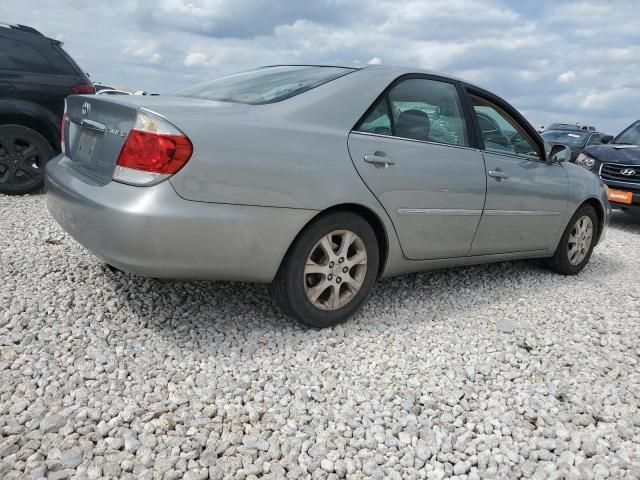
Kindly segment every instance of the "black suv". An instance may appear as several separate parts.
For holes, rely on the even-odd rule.
[[[607,145],[593,146],[587,146],[578,157],[575,163],[599,175],[604,182],[609,188],[608,197],[613,208],[618,208],[631,214],[640,215],[640,119],[624,130]]]
[[[0,194],[22,194],[34,191],[42,186],[44,179],[44,164],[60,150],[60,127],[64,106],[64,99],[71,94],[96,93],[88,77],[63,49],[61,42],[46,37],[33,28],[21,25],[0,24]]]

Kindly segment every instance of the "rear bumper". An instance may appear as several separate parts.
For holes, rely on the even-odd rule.
[[[189,201],[180,198],[168,181],[151,187],[135,187],[113,182],[103,185],[94,184],[73,169],[69,159],[61,155],[47,163],[46,175],[48,208],[55,220],[79,243],[110,264],[125,271],[151,277],[182,279],[228,280],[269,282],[273,279],[290,244],[301,229],[318,212],[309,210],[209,203]]]

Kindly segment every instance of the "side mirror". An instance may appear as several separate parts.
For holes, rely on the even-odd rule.
[[[613,136],[611,135],[602,135],[601,138],[601,142],[602,144],[606,144],[610,143],[613,139]]]
[[[571,157],[571,151],[566,145],[558,144],[553,144],[551,147],[550,152],[548,156],[548,162],[553,163],[558,163],[562,162],[569,161]]]

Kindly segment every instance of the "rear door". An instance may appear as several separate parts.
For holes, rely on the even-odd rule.
[[[483,215],[470,254],[480,255],[549,249],[562,225],[562,220],[567,207],[569,187],[567,174],[561,164],[545,162],[542,146],[535,141],[530,131],[512,108],[491,96],[474,91],[469,95],[478,124],[479,136],[487,170],[487,193]]]
[[[454,82],[432,76],[413,76],[400,78],[380,97],[350,134],[348,144],[351,157],[360,175],[385,208],[394,224],[405,256],[414,260],[458,257],[468,255],[480,219],[485,198],[486,179],[482,153],[471,145],[472,135],[466,121],[458,87]]]

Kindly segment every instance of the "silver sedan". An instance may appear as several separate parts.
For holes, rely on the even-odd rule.
[[[510,104],[481,88],[453,78],[417,70],[384,66],[347,67],[298,65],[264,67],[195,85],[168,96],[69,96],[63,120],[63,153],[47,165],[48,207],[57,222],[80,243],[118,269],[151,277],[266,282],[286,313],[313,327],[326,327],[347,319],[362,305],[377,279],[413,271],[526,258],[545,258],[552,269],[564,275],[577,274],[588,261],[595,245],[603,237],[610,213],[606,190],[598,176],[565,161],[569,152],[564,146],[546,144],[535,130]]]

